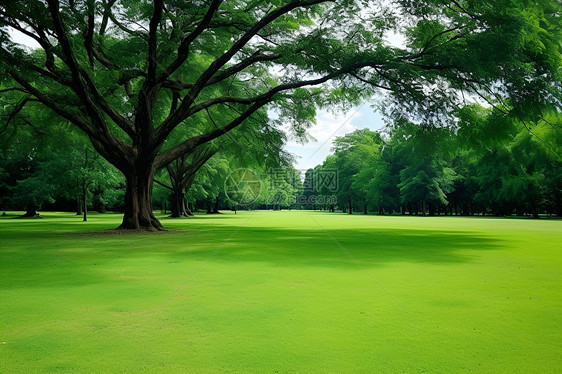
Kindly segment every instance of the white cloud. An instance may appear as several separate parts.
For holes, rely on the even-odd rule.
[[[349,132],[351,132],[357,129],[352,123],[353,119],[359,118],[363,114],[355,110],[351,110],[341,115],[335,115],[324,110],[319,110],[316,119],[316,124],[307,131],[315,140],[308,143],[320,146],[325,143],[331,143],[334,137],[343,135]],[[287,145],[296,146],[301,146],[303,145],[295,140],[290,140]],[[287,131],[288,127],[283,130]]]
[[[308,169],[322,163],[330,153],[332,142],[335,137],[342,136],[358,129],[368,127],[372,129],[376,129],[383,125],[379,115],[371,111],[368,107],[360,106],[349,111],[341,115],[335,115],[329,112],[322,110],[318,111],[316,125],[309,129],[309,132],[317,141],[311,141],[303,145],[295,141],[289,141],[286,146],[287,151],[297,156],[295,167],[298,169]]]

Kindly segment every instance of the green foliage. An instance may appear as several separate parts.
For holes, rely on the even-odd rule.
[[[434,127],[450,122],[459,107],[476,98],[521,121],[537,123],[551,112],[560,113],[560,5],[553,1],[479,1],[407,0],[386,1],[364,0],[187,1],[77,0],[68,2],[15,0],[0,4],[0,92],[15,97],[9,117],[24,117],[38,105],[52,109],[62,119],[53,122],[62,126],[67,120],[85,133],[98,153],[124,174],[128,189],[123,227],[160,229],[158,221],[150,211],[150,198],[138,191],[149,191],[155,174],[173,161],[239,127],[262,120],[267,106],[276,119],[260,126],[250,125],[246,130],[250,138],[268,131],[268,126],[290,125],[293,135],[305,141],[318,107],[346,107],[373,98],[391,120],[404,120]],[[342,200],[366,200],[368,176],[356,176],[364,166],[360,161],[377,159],[380,150],[357,145],[352,153],[342,150],[335,160],[338,168],[344,169]],[[433,187],[424,193],[425,198],[442,203],[455,178],[440,161],[423,168],[418,165],[404,175],[403,188],[415,179],[427,181]],[[35,51],[11,40],[15,29],[41,45]],[[395,45],[389,41],[392,34],[406,36],[405,45]],[[500,128],[498,134],[504,131],[501,121],[489,120]],[[202,191],[212,196],[217,192],[205,187]]]
[[[560,124],[558,115],[553,114],[536,123],[530,123],[515,119],[508,113],[495,108],[489,108],[473,105],[458,109],[456,125],[449,127],[420,126],[402,119],[392,127],[387,128],[388,136],[384,138],[368,130],[361,130],[334,140],[334,155],[328,157],[321,167],[336,167],[340,176],[340,190],[337,194],[340,207],[345,209],[350,200],[365,200],[365,206],[382,214],[386,212],[419,213],[432,215],[439,211],[451,214],[473,214],[479,212],[496,215],[531,214],[537,218],[540,212],[562,214],[560,207],[562,183],[559,174],[562,167],[560,156],[562,140],[558,131]],[[378,139],[375,147],[366,145],[370,134],[373,139]]]
[[[3,172],[0,184],[6,193],[3,197],[3,205],[16,209],[24,209],[29,205],[39,208],[46,203],[53,203],[60,199],[71,201],[83,198],[83,187],[87,190],[86,197],[90,207],[94,201],[96,209],[102,210],[122,203],[123,191],[117,188],[124,183],[122,178],[110,164],[97,154],[85,137],[67,124],[56,123],[60,119],[49,111],[35,105],[29,107],[25,114],[14,118],[13,122],[0,137],[2,148],[2,155],[0,162]],[[7,105],[3,113],[6,117],[12,110],[11,106]]]

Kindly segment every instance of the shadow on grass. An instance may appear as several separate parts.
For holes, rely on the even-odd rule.
[[[376,266],[391,262],[432,263],[459,263],[470,262],[474,256],[471,252],[495,249],[502,247],[499,240],[458,232],[426,230],[390,229],[333,229],[329,230],[331,237],[321,230],[312,230],[268,229],[251,227],[242,229],[235,237],[232,237],[213,261],[226,263],[247,262],[257,262],[270,263],[279,266],[325,266],[342,267],[355,266],[344,251],[347,251],[365,266]],[[177,254],[188,256],[196,254],[210,254],[216,247],[206,249],[192,249]]]
[[[273,227],[240,226],[241,220],[232,220],[232,224],[205,222],[201,220],[188,231],[178,232],[173,235],[97,235],[93,232],[50,233],[37,227],[28,241],[10,234],[5,247],[0,250],[0,281],[2,289],[26,287],[70,287],[119,280],[119,274],[128,273],[143,276],[146,271],[153,277],[165,277],[170,266],[176,266],[181,263],[187,274],[220,248],[211,262],[234,265],[248,263],[259,263],[273,268],[286,267],[308,268],[323,267],[338,269],[357,267],[344,251],[349,251],[363,266],[370,267],[384,266],[390,263],[464,263],[473,261],[478,252],[503,247],[499,240],[458,231],[362,228],[330,229],[328,234],[318,226],[306,229]]]

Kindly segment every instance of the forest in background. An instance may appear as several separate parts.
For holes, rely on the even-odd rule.
[[[269,1],[213,0],[197,2],[108,0],[17,0],[0,3],[0,209],[25,210],[25,217],[36,217],[38,209],[75,210],[87,220],[87,209],[124,212],[120,229],[157,230],[164,228],[152,211],[159,208],[175,217],[188,217],[199,208],[211,213],[227,208],[304,208],[403,214],[455,214],[532,215],[560,213],[560,92],[562,32],[557,1],[461,1],[289,0]],[[333,140],[333,154],[301,179],[283,145],[289,136],[306,143],[318,109],[343,111],[364,102],[372,103],[388,124],[380,134],[362,130]]]

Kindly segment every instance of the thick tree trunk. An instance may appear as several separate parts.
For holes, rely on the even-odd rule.
[[[25,214],[20,217],[33,217],[37,216],[37,206],[34,202],[30,201],[27,205],[26,212]]]
[[[172,194],[172,201],[173,203],[171,209],[171,213],[170,217],[175,218],[183,218],[192,216],[188,209],[186,204],[185,195],[183,191],[177,191]]]
[[[353,201],[349,200],[349,214],[352,214],[352,202]]]
[[[123,221],[118,229],[128,229],[161,230],[162,226],[158,219],[153,214],[151,202],[154,173],[151,163],[145,163],[141,165],[137,165],[136,170],[131,171],[125,175],[127,186],[125,196],[125,211]]]

